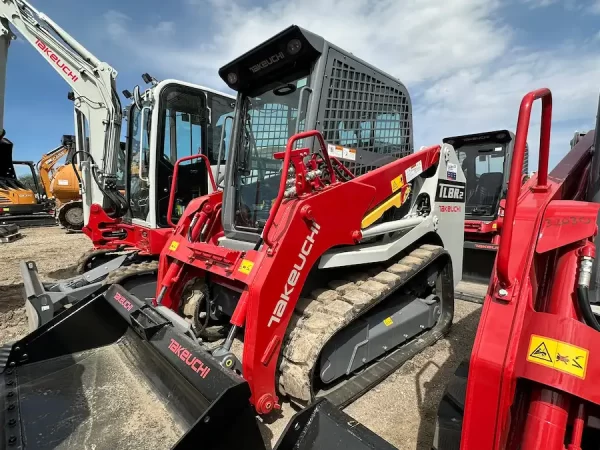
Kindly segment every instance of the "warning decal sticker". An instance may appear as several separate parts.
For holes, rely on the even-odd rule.
[[[249,260],[243,259],[238,269],[238,271],[242,273],[247,275],[251,272],[254,265],[254,262],[253,262]]]
[[[338,158],[354,161],[356,160],[356,155],[357,151],[353,148],[348,148],[338,145],[328,144],[327,147],[329,155]]]
[[[402,176],[402,174],[392,179],[391,184],[392,192],[396,192],[397,191],[404,186],[403,174]]]
[[[542,336],[532,335],[529,346],[527,358],[529,362],[545,366],[581,378],[585,380],[588,356],[588,350],[569,344]]]
[[[178,246],[179,246],[179,242],[175,241],[172,241],[169,247],[170,252],[171,251],[173,251],[177,250]]]

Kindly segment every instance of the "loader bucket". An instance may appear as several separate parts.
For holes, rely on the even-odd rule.
[[[77,303],[65,312],[0,352],[0,416],[0,448],[145,449],[193,448],[214,449],[263,449],[264,445],[250,401],[249,385],[234,373],[223,368],[190,337],[182,326],[130,294],[118,285],[114,285],[100,295],[95,294]]]

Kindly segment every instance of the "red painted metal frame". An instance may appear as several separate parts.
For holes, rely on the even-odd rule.
[[[244,327],[243,376],[249,383],[252,394],[251,400],[259,414],[265,414],[279,407],[276,384],[276,375],[280,349],[302,287],[310,269],[322,254],[334,246],[354,245],[360,236],[361,222],[367,213],[393,194],[392,180],[420,161],[425,171],[439,162],[440,146],[425,149],[346,182],[336,180],[297,198],[283,200],[272,208],[269,220],[270,228],[265,227],[263,237],[266,244],[260,250],[236,251],[217,246],[215,236],[207,235],[202,243],[188,240],[188,229],[205,203],[216,204],[221,201],[221,193],[198,198],[187,207],[171,240],[166,244],[160,259],[158,289],[169,285],[161,304],[178,312],[182,288],[192,278],[210,275],[211,280],[241,292],[231,323]],[[322,148],[326,149],[322,136],[315,131],[295,135],[288,143],[285,154],[291,156],[293,142],[304,137],[317,136]],[[177,267],[177,280],[174,284],[168,277],[175,272]],[[285,188],[285,175],[277,199]],[[222,228],[215,229],[213,233],[222,234]],[[285,157],[284,167],[288,166],[289,158]]]
[[[288,176],[290,161],[293,145],[299,140],[312,137],[316,137],[318,139],[322,154],[330,174],[331,183],[335,183],[337,180],[333,169],[331,163],[323,137],[319,131],[315,130],[309,130],[292,136],[288,141],[285,152],[283,164],[283,171],[281,177],[278,195],[273,204],[271,212],[265,225],[263,231],[263,238],[266,245],[273,248],[273,244],[269,237],[269,232],[273,224],[277,212],[283,200]]]
[[[596,221],[600,205],[585,202],[585,186],[589,171],[594,133],[588,133],[563,159],[548,176],[547,169],[551,108],[549,90],[543,89],[526,94],[521,105],[511,180],[519,180],[532,100],[542,97],[547,99],[543,112],[540,163],[536,181],[527,183],[523,189],[510,191],[507,200],[507,212],[496,267],[486,296],[470,363],[460,450],[564,450],[566,442],[571,442],[569,449],[578,449],[583,418],[591,413],[590,405],[600,405],[600,390],[597,386],[600,373],[599,333],[581,321],[576,300],[575,284],[579,257],[582,250],[589,247],[597,232]],[[585,379],[528,361],[530,340],[533,334],[589,349]],[[503,286],[510,286],[504,296],[498,294]],[[575,430],[569,438],[568,426]],[[500,254],[505,262],[500,265]]]
[[[549,89],[543,88],[529,93],[523,98],[520,108],[515,139],[515,143],[511,165],[511,171],[509,181],[509,186],[520,186],[523,168],[532,104],[537,99],[542,99],[542,114],[540,138],[540,149],[536,188],[536,192],[547,192],[548,165],[549,161],[552,107],[552,96]],[[498,277],[503,288],[510,288],[514,282],[511,278],[509,260],[517,201],[520,191],[516,189],[509,189],[507,194],[504,229],[500,240],[506,244],[501,245],[497,257],[497,263]]]
[[[173,232],[173,228],[167,228],[151,229],[137,225],[124,223],[121,219],[114,219],[107,215],[107,214],[99,204],[93,204],[90,209],[90,214],[88,223],[82,230],[92,242],[95,249],[117,250],[118,249],[138,249],[142,255],[158,255],[162,250],[168,238]]]
[[[206,155],[197,154],[178,159],[175,163],[168,206],[167,221],[172,228],[162,228],[154,229],[132,224],[125,223],[122,219],[111,218],[99,204],[93,204],[90,209],[90,216],[87,224],[82,230],[92,242],[95,249],[113,250],[122,249],[138,249],[141,255],[159,255],[164,247],[167,240],[172,234],[175,226],[172,220],[172,215],[174,204],[174,198],[177,185],[177,179],[180,163],[199,158],[204,161],[213,191],[218,190],[211,169],[210,161]]]
[[[174,205],[175,198],[175,194],[177,189],[177,178],[180,164],[187,161],[199,158],[202,159],[206,167],[209,178],[213,191],[217,191],[217,186],[214,179],[211,169],[210,161],[206,155],[200,154],[195,154],[187,157],[183,157],[177,160],[175,164],[173,173],[167,213],[167,221],[170,226],[174,228],[177,226],[172,220],[172,216]]]

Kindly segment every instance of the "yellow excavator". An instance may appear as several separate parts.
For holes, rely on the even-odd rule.
[[[12,159],[12,142],[0,135],[0,225],[15,224],[21,227],[41,226],[54,225],[55,221],[52,211],[52,203],[42,196],[34,164],[30,161],[17,161]],[[27,186],[17,177],[15,166],[26,166],[31,170],[33,186]]]

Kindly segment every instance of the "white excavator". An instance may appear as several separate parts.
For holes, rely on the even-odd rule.
[[[132,103],[123,110],[116,85],[117,71],[108,63],[101,61],[49,17],[24,0],[2,0],[0,4],[0,94],[5,92],[8,51],[11,41],[17,37],[13,29],[21,34],[71,87],[68,98],[74,102],[75,148],[71,164],[76,165],[82,198],[79,204],[69,203],[69,207],[79,207],[84,220],[83,231],[92,241],[95,248],[84,256],[78,265],[79,276],[53,283],[40,282],[35,261],[21,262],[30,329],[36,328],[73,303],[97,290],[109,273],[118,274],[120,270],[141,270],[149,273],[149,292],[153,290],[155,261],[185,205],[193,198],[217,190],[217,182],[224,174],[228,132],[231,128],[235,97],[199,85],[172,79],[159,81],[145,72],[142,76],[147,88],[134,87],[133,92],[126,90],[122,94]],[[3,123],[4,95],[0,95],[0,129],[2,133],[2,147],[13,145],[5,136]],[[127,121],[125,154],[121,146],[121,129],[123,116]],[[179,172],[177,185],[170,186],[175,171]]]

